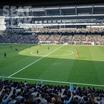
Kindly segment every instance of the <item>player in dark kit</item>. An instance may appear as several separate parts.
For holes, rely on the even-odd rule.
[[[5,51],[4,53],[4,57],[8,56],[7,55]]]
[[[51,47],[48,47],[48,51],[50,48]]]
[[[38,49],[37,51],[37,55],[39,53]]]
[[[19,49],[15,48],[16,51],[19,51],[17,50]]]

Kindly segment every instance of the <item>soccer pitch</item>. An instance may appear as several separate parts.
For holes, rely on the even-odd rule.
[[[0,44],[0,77],[3,78],[17,79],[24,80],[42,81],[56,83],[64,83],[68,84],[69,82],[72,83],[82,85],[101,86],[103,86],[104,88],[104,46],[91,46],[71,45],[41,45],[21,44]],[[4,56],[4,54],[6,51],[6,56]]]

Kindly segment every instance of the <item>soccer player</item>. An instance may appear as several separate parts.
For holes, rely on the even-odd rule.
[[[19,51],[17,50],[19,49],[15,48],[16,51]]]
[[[48,51],[50,48],[51,47],[48,47]]]
[[[39,53],[38,49],[37,51],[37,55]]]
[[[4,53],[4,57],[8,56],[7,55],[5,51]]]
[[[80,54],[79,56],[79,52],[77,48],[76,49],[77,53],[77,58],[79,58]]]

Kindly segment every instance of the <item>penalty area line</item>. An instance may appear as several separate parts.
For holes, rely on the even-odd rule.
[[[43,59],[56,51],[63,47],[65,45],[63,45],[59,47],[50,52],[46,55],[44,55],[44,56],[39,58],[31,63],[27,65],[15,72],[8,76],[8,78],[9,78],[20,72],[25,69],[29,67]]]
[[[32,81],[44,82],[48,83],[52,83],[65,84],[70,84],[79,85],[86,86],[99,87],[104,87],[104,85],[91,84],[85,83],[80,83],[74,82],[62,81],[48,80],[38,79],[28,78],[16,77],[12,77],[0,76],[0,78],[5,79],[12,79],[19,80]]]

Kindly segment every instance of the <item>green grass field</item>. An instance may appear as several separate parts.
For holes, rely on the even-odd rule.
[[[22,45],[18,44],[0,44],[0,76],[5,78],[26,80],[39,81],[43,81],[55,83],[66,83],[68,84],[70,82],[77,84],[84,85],[104,86],[104,46],[84,46],[76,45],[78,46],[68,45],[34,45],[26,44]],[[4,57],[4,52],[8,53],[6,57]],[[39,53],[37,55],[37,51],[38,49]],[[15,50],[18,49],[18,51]],[[49,46],[49,50],[48,48]]]

